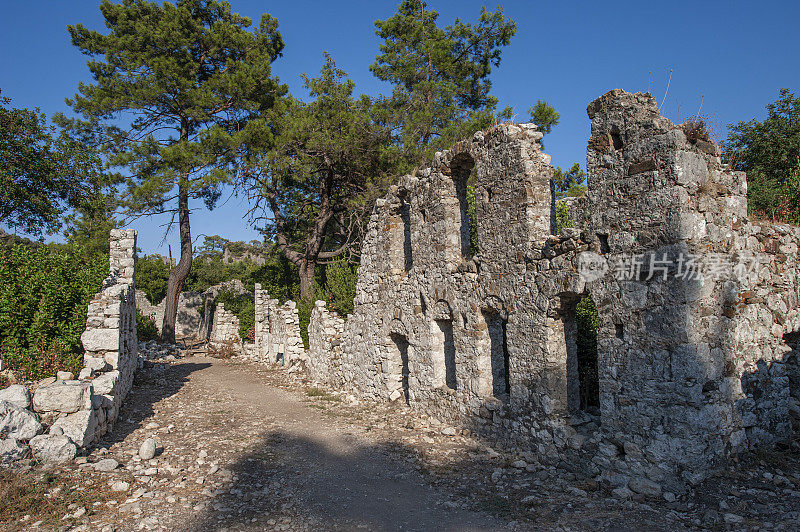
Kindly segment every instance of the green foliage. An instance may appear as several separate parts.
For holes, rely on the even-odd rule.
[[[469,236],[470,234],[470,256],[475,256],[479,251],[477,223],[476,198],[474,186],[468,185],[466,189],[467,209]]]
[[[387,168],[383,150],[386,143],[386,132],[371,117],[372,102],[366,95],[354,100],[354,84],[326,53],[320,76],[316,78],[303,76],[304,86],[309,92],[312,101],[305,102],[291,98],[284,99],[269,117],[276,133],[273,145],[250,157],[252,200],[267,214],[263,219],[267,236],[276,241],[283,255],[299,269],[302,296],[307,296],[313,282],[314,271],[318,263],[345,254],[358,239],[362,222],[372,205],[365,199],[376,186]]]
[[[336,261],[325,266],[325,283],[322,289],[322,294],[323,298],[328,304],[328,308],[338,313],[340,316],[345,317],[353,312],[357,280],[358,280],[356,267],[344,261]]]
[[[90,258],[82,248],[68,246],[28,248],[24,246],[0,248],[0,342],[3,352],[3,358],[11,368],[25,372],[31,379],[49,375],[53,368],[79,370],[82,363],[81,333],[85,330],[88,301],[100,289],[103,278],[107,275],[107,257]]]
[[[560,118],[560,114],[549,104],[543,100],[538,100],[535,106],[531,107],[528,111],[530,115],[530,120],[538,126],[540,132],[544,135],[549,134],[554,126],[558,125]]]
[[[600,407],[596,400],[599,396],[597,366],[597,333],[600,323],[599,316],[594,302],[590,296],[585,296],[578,303],[576,307],[576,313],[577,333],[576,340],[579,365],[582,369],[579,379],[581,394],[581,407]]]
[[[103,126],[109,166],[126,168],[130,171],[127,194],[122,203],[133,212],[153,213],[175,211],[168,204],[175,200],[174,187],[179,184],[191,197],[202,198],[210,208],[219,196],[219,186],[228,181],[232,148],[249,139],[270,134],[262,126],[254,127],[251,120],[270,107],[285,90],[271,75],[271,64],[284,48],[276,20],[265,13],[255,31],[248,31],[252,20],[231,12],[229,4],[211,0],[178,0],[176,4],[126,0],[119,4],[103,0],[100,9],[109,32],[105,35],[79,24],[68,27],[74,45],[92,58],[87,64],[96,83],[79,85],[79,92],[70,103],[77,112]]]
[[[556,201],[556,234],[560,234],[563,228],[574,228],[574,221],[571,213],[565,202],[562,200]]]
[[[393,95],[380,101],[377,111],[382,121],[399,128],[401,149],[409,166],[413,166],[430,157],[436,148],[445,147],[477,130],[484,129],[493,122],[497,99],[490,95],[491,84],[489,78],[492,67],[500,64],[502,47],[508,45],[516,30],[516,24],[504,16],[501,7],[491,13],[483,7],[476,24],[465,23],[458,19],[451,25],[442,28],[437,25],[438,13],[421,0],[404,0],[391,18],[376,22],[376,34],[383,40],[376,61],[370,68],[376,77],[393,85]]]
[[[787,89],[780,89],[779,98],[766,106],[768,117],[763,121],[752,120],[730,125],[730,133],[723,147],[724,160],[738,170],[746,171],[748,175],[748,197],[750,214],[780,221],[797,220],[800,216],[800,202],[790,200],[793,196],[791,178],[800,158],[800,99]]]
[[[169,267],[160,256],[156,255],[147,256],[146,255],[137,259],[135,285],[137,289],[144,292],[151,303],[156,305],[162,301],[166,294],[169,271]]]
[[[143,314],[137,309],[136,315],[137,335],[138,341],[149,341],[158,339],[158,330],[156,325],[150,317]]]
[[[91,181],[98,159],[91,149],[63,132],[57,135],[54,127],[48,124],[46,117],[38,110],[10,108],[10,98],[0,98],[0,222],[30,234],[56,231],[62,222],[60,218],[66,206],[78,204]]]
[[[579,197],[586,193],[586,187],[584,184],[586,180],[586,173],[582,171],[579,163],[575,163],[565,172],[559,167],[555,168],[554,173],[553,184],[556,201],[566,197]]]

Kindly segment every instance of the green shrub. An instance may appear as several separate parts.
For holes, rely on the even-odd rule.
[[[577,355],[581,371],[579,379],[581,394],[581,407],[599,407],[599,396],[597,366],[597,333],[600,323],[598,312],[594,302],[590,296],[586,296],[579,301],[576,307],[577,337],[576,335]]]
[[[143,314],[137,309],[136,314],[137,335],[138,341],[147,341],[156,340],[159,338],[157,326],[156,325],[152,318]]]
[[[162,301],[166,294],[169,274],[169,266],[157,255],[149,256],[145,256],[138,258],[136,266],[136,277],[135,282],[137,290],[142,290],[152,304],[156,305]]]
[[[23,246],[14,246],[0,249],[0,342],[4,359],[12,369],[24,372],[30,378],[36,378],[40,375],[46,376],[56,369],[79,370],[82,359],[80,336],[85,329],[88,302],[101,287],[102,280],[108,273],[107,257],[97,256],[88,258],[82,247],[62,246],[43,246],[33,249]]]
[[[357,280],[357,268],[345,261],[336,261],[325,266],[325,282],[323,290],[328,307],[332,310],[336,311],[340,316],[345,317],[353,312]]]

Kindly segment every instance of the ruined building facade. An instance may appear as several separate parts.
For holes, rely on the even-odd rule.
[[[375,207],[364,242],[354,311],[344,322],[318,304],[312,313],[308,367],[313,378],[364,397],[405,402],[413,408],[496,441],[527,447],[543,462],[582,469],[638,491],[681,490],[681,483],[694,482],[733,453],[786,438],[790,432],[789,411],[794,376],[788,341],[800,328],[797,255],[799,228],[748,222],[745,175],[722,165],[718,149],[700,130],[675,125],[659,114],[654,97],[615,90],[590,103],[591,135],[587,152],[588,194],[568,204],[573,226],[556,233],[551,159],[540,150],[541,133],[530,124],[502,124],[436,154],[430,167],[401,179]],[[576,355],[576,305],[589,294],[596,305],[599,321],[595,368]],[[470,235],[467,188],[473,174],[477,230]]]

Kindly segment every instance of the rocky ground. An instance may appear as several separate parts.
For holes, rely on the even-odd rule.
[[[167,352],[141,369],[112,434],[85,456],[70,464],[48,469],[36,463],[21,463],[9,478],[44,478],[41,500],[56,501],[46,516],[1,511],[3,529],[94,530],[539,530],[639,530],[643,529],[796,530],[800,527],[800,456],[789,453],[747,458],[683,497],[651,499],[613,491],[610,486],[538,465],[533,455],[507,453],[432,420],[417,416],[404,406],[361,403],[286,374],[284,370],[232,359],[205,358],[191,348]]]

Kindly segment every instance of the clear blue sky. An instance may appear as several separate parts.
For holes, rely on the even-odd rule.
[[[727,124],[765,115],[764,105],[776,99],[781,86],[800,93],[800,4],[797,0],[635,1],[537,1],[515,0],[502,3],[507,15],[517,22],[518,31],[510,46],[504,49],[502,64],[492,73],[493,91],[502,106],[513,105],[519,122],[528,119],[525,111],[539,99],[548,100],[561,114],[561,123],[545,141],[554,165],[567,166],[578,160],[584,166],[589,127],[585,106],[593,99],[614,88],[652,92],[662,105],[662,113],[677,122],[697,113],[703,96],[702,114],[708,114],[724,139]],[[78,81],[90,81],[85,58],[71,45],[65,26],[80,22],[93,29],[105,30],[96,1],[31,0],[3,2],[0,24],[0,88],[16,107],[39,107],[48,114],[68,110],[63,99],[75,93]],[[322,63],[322,51],[327,50],[356,83],[356,91],[373,95],[389,90],[370,75],[369,67],[378,51],[379,40],[374,33],[374,20],[390,17],[399,2],[394,0],[264,2],[253,0],[231,0],[232,9],[257,21],[264,10],[277,18],[286,46],[282,57],[273,64],[273,71],[297,94],[302,96],[300,73],[317,74]],[[236,241],[259,238],[243,218],[247,204],[233,197],[211,213],[199,202],[193,205],[193,236],[217,234]],[[175,231],[162,243],[166,218],[134,221],[143,251],[166,253],[166,242],[178,249]],[[475,20],[482,4],[492,9],[498,4],[471,0],[429,0],[430,7],[440,11],[440,24],[450,23],[457,16],[466,21]],[[670,68],[674,70],[666,99],[664,95]]]

